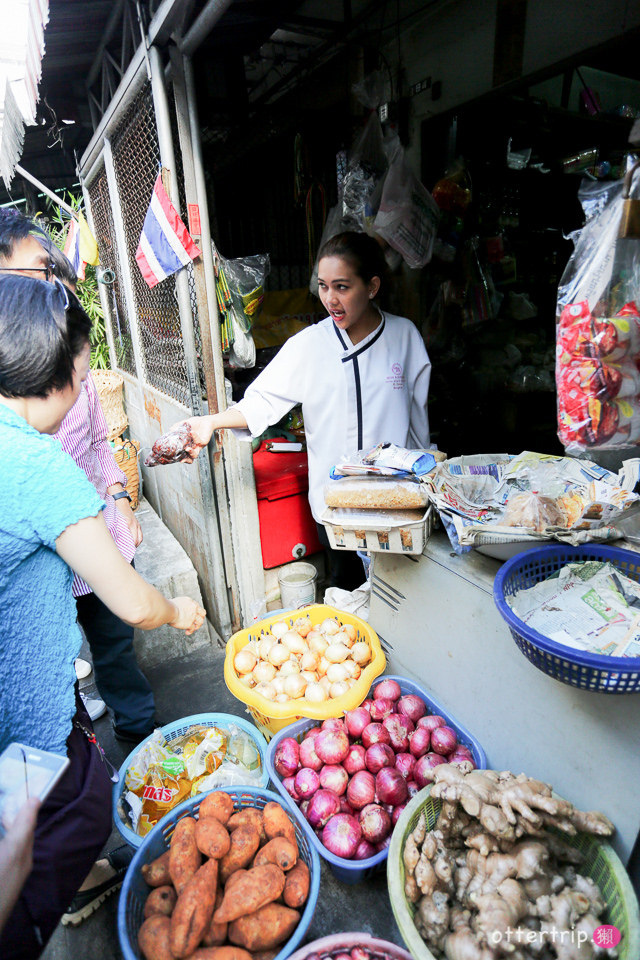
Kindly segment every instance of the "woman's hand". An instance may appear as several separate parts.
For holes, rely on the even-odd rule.
[[[206,611],[190,597],[176,597],[169,601],[176,609],[176,614],[175,618],[169,621],[169,625],[177,629],[181,629],[185,631],[186,635],[190,635],[202,626],[206,615]]]
[[[143,539],[143,533],[139,522],[132,509],[131,504],[127,498],[123,497],[115,501],[116,507],[122,515],[126,523],[134,543],[135,547],[139,546]]]
[[[38,798],[31,798],[23,805],[14,819],[6,829],[6,834],[0,841],[0,931],[8,918],[31,871],[35,828],[40,802]]]

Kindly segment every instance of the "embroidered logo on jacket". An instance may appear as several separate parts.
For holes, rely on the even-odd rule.
[[[393,389],[403,389],[405,385],[405,379],[402,365],[398,363],[394,363],[391,368],[391,375],[385,378],[385,382],[386,382],[392,385]]]

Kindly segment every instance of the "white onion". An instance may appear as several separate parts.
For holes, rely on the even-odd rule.
[[[306,680],[299,674],[287,677],[284,682],[285,692],[290,698],[295,699],[299,698],[303,696],[308,685]]]
[[[276,643],[269,649],[268,659],[270,663],[277,667],[281,666],[285,661],[289,659],[290,653],[289,649],[282,643]]]
[[[300,675],[309,683],[313,683],[318,682],[318,674],[314,671],[302,670]]]
[[[358,641],[351,649],[351,658],[358,664],[362,666],[368,663],[371,658],[371,651],[369,645],[366,641]]]
[[[267,700],[271,701],[275,700],[276,696],[276,692],[272,684],[267,682],[258,683],[255,688],[255,692],[259,694]]]
[[[302,654],[308,650],[308,646],[305,640],[294,630],[288,630],[282,637],[282,643],[292,652],[298,654]]]
[[[286,693],[276,694],[276,702],[283,703],[285,703],[289,701],[290,698]]]
[[[353,642],[349,636],[345,631],[341,630],[341,631],[331,638],[332,644],[339,643],[344,644],[347,648],[351,648],[353,646]]]
[[[248,674],[254,669],[257,659],[255,655],[245,647],[239,651],[234,658],[234,666],[238,674]]]
[[[301,669],[303,670],[315,671],[317,667],[320,658],[317,653],[308,650],[301,655],[300,663]]]
[[[276,621],[271,627],[271,632],[276,639],[280,639],[284,634],[288,632],[290,628],[286,622],[282,621]]]
[[[355,661],[350,658],[344,661],[343,665],[347,672],[348,678],[358,679],[361,673],[361,668]]]
[[[251,674],[245,674],[238,677],[239,682],[243,685],[249,688],[253,687],[255,685],[255,681],[253,679]]]
[[[259,661],[254,668],[252,676],[256,683],[272,681],[276,675],[276,669],[274,665],[267,661]]]
[[[327,636],[332,636],[336,634],[340,629],[340,627],[336,620],[332,618],[326,618],[320,626],[320,631]]]
[[[288,677],[295,674],[300,674],[300,666],[296,660],[289,659],[283,663],[279,670],[279,675],[284,678]]]
[[[301,637],[305,638],[309,633],[312,629],[312,625],[311,621],[309,617],[302,617],[297,619],[296,619],[293,626],[297,631]]]
[[[346,682],[349,689],[355,684],[358,682],[355,678],[348,678]]]
[[[315,633],[312,631],[307,638],[307,642],[310,650],[316,653],[320,656],[323,656],[328,646],[328,641],[319,633]]]
[[[264,635],[260,640],[258,645],[259,647],[259,655],[262,660],[267,660],[269,651],[276,641],[274,637],[270,635]]]
[[[329,693],[331,698],[335,698],[340,696],[346,693],[349,688],[347,683],[343,681],[332,683],[330,689]]]
[[[357,632],[355,626],[352,624],[347,623],[342,626],[342,630],[348,635],[353,644],[357,637]]]
[[[326,649],[325,656],[326,660],[332,663],[340,663],[346,660],[349,655],[349,648],[341,643],[333,643]]]
[[[350,676],[344,663],[331,663],[328,668],[326,674],[327,678],[333,683],[344,681]]]
[[[285,678],[278,675],[277,674],[271,682],[275,690],[277,695],[285,692]]]
[[[328,695],[331,685],[331,683],[326,675],[319,680],[320,685],[324,688]]]
[[[259,657],[259,638],[251,638],[243,649],[251,652],[257,657]]]
[[[329,662],[322,656],[319,661],[317,666],[316,671],[319,677],[323,677],[325,675],[329,665]]]
[[[327,700],[328,696],[327,692],[324,688],[321,683],[309,683],[305,691],[305,698],[310,702],[319,703]]]

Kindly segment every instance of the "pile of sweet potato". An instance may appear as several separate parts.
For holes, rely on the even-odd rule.
[[[151,889],[145,905],[143,922],[138,933],[139,946],[146,960],[271,960],[279,951],[278,947],[291,936],[298,923],[309,892],[310,876],[308,867],[300,857],[293,823],[279,803],[268,802],[264,808],[246,807],[235,812],[233,798],[225,792],[216,791],[203,797],[198,818],[184,817],[177,822],[167,853],[142,868],[143,876]]]

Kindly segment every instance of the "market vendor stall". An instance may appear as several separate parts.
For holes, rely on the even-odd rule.
[[[534,668],[519,651],[493,601],[493,585],[500,563],[476,552],[456,556],[444,532],[433,534],[420,557],[377,553],[374,563],[370,615],[386,653],[388,672],[413,676],[479,738],[486,752],[489,766],[528,773],[554,785],[555,790],[585,809],[600,809],[616,823],[617,833],[612,843],[624,862],[628,861],[640,829],[640,808],[636,801],[640,770],[640,757],[637,750],[637,732],[640,727],[640,696],[615,696],[580,690],[559,682]]]

